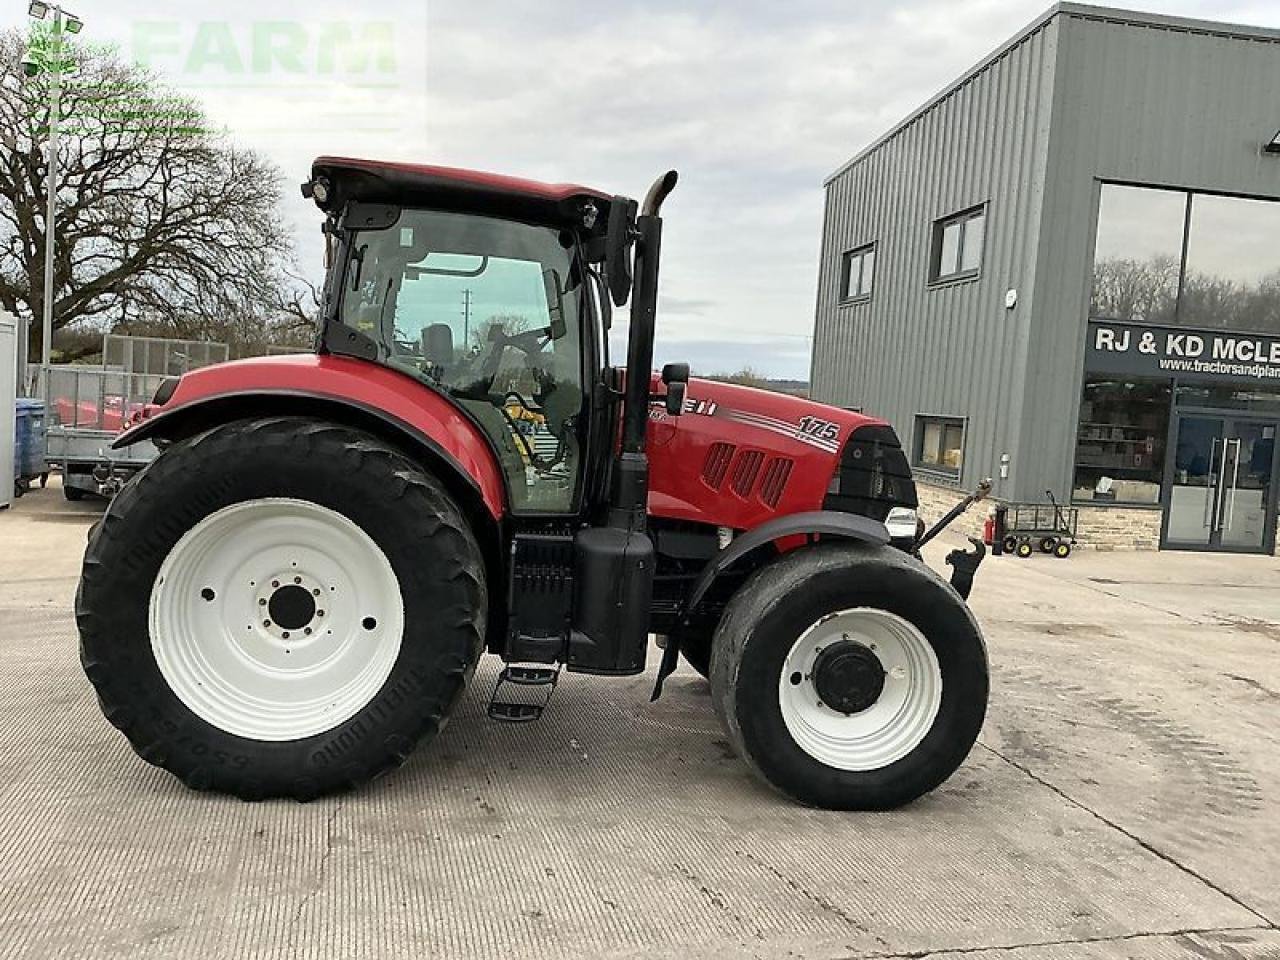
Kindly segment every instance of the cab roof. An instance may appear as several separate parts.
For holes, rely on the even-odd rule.
[[[584,209],[593,204],[598,212],[595,230],[603,229],[611,196],[595,189],[568,183],[553,184],[486,172],[442,166],[323,156],[313,162],[311,183],[323,178],[329,182],[330,194],[320,206],[327,211],[337,212],[350,201],[424,207],[496,215],[560,226],[583,226]]]

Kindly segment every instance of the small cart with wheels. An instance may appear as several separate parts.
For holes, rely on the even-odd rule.
[[[1036,550],[1063,559],[1069,556],[1077,542],[1078,508],[1060,505],[1051,491],[1046,491],[1048,503],[1013,503],[1008,505],[1004,527],[1002,546],[1004,551],[1025,559],[1031,556]]]

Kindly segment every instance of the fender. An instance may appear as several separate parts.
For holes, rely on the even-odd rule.
[[[888,545],[891,538],[884,524],[865,516],[831,511],[812,511],[785,516],[762,524],[737,537],[706,564],[695,581],[681,611],[682,621],[696,608],[717,577],[737,561],[753,551],[768,544],[788,537],[818,535],[848,539],[878,545]],[[679,651],[678,633],[668,637],[651,700],[656,700],[660,696],[663,682],[676,668]]]
[[[415,379],[384,366],[344,357],[308,354],[248,359],[202,368],[184,375],[162,403],[148,405],[139,421],[114,440],[113,448],[154,437],[175,438],[242,416],[286,414],[329,411],[355,424],[371,424],[379,434],[396,437],[427,452],[452,475],[442,479],[459,481],[475,495],[494,521],[502,521],[507,505],[505,477],[486,436],[451,402]]]

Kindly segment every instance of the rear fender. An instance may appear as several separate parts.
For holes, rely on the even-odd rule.
[[[705,565],[692,587],[683,605],[680,620],[685,623],[704,597],[719,575],[750,554],[777,542],[817,536],[847,539],[875,545],[890,544],[890,536],[884,524],[865,516],[831,511],[814,511],[788,515],[760,525],[736,538]],[[655,700],[660,696],[663,682],[677,667],[679,651],[679,632],[667,638],[662,661],[651,699]]]
[[[164,405],[148,409],[146,418],[120,435],[112,445],[118,448],[147,438],[177,440],[224,422],[247,417],[289,415],[320,416],[369,431],[418,456],[424,463],[436,469],[445,485],[481,506],[492,522],[499,523],[506,513],[508,500],[504,475],[487,437],[455,404],[419,382],[385,367],[346,358],[307,355],[241,361],[204,368],[184,375]]]

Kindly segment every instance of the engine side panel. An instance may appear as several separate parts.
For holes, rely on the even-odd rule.
[[[884,421],[794,397],[730,384],[691,378],[688,385],[683,416],[671,417],[659,406],[652,406],[647,449],[650,457],[649,511],[652,515],[748,530],[779,516],[821,510],[845,442],[855,428]],[[662,389],[656,380],[653,391]]]
[[[177,421],[196,407],[242,395],[277,395],[310,397],[353,405],[400,424],[447,456],[474,483],[491,515],[497,520],[506,513],[506,493],[502,470],[482,432],[460,412],[458,406],[416,381],[384,366],[344,357],[306,354],[240,360],[199,369],[184,375],[165,404],[146,408],[145,417],[116,440],[118,446],[149,436],[165,436],[165,420],[172,417]]]

